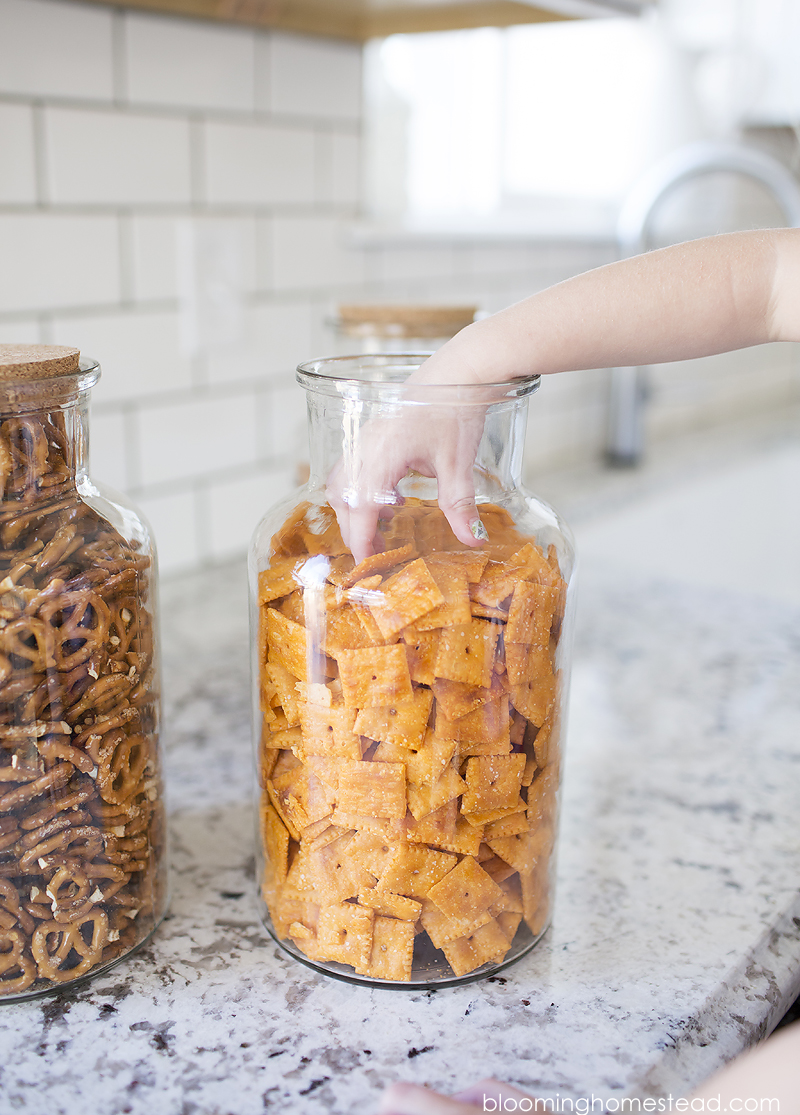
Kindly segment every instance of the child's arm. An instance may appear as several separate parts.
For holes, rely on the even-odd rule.
[[[409,382],[417,384],[480,384],[501,382],[523,376],[599,367],[633,366],[692,358],[778,340],[800,340],[800,230],[781,229],[730,234],[693,241],[608,265],[560,283],[461,331],[418,369]],[[364,478],[342,498],[342,485],[331,482],[331,500],[337,508],[344,535],[358,561],[372,551],[380,503],[374,493],[388,494],[411,467],[439,480],[440,504],[457,537],[466,545],[475,545],[477,516],[471,472],[474,454],[468,461],[462,449],[472,445],[474,431],[458,430],[455,415],[450,433],[439,421],[425,425],[416,418],[413,428],[395,433],[390,425],[379,437],[364,435],[355,473]],[[393,442],[391,453],[385,447],[390,436]]]
[[[800,230],[782,229],[732,234],[698,240],[613,263],[559,283],[465,329],[433,356],[414,378],[426,382],[474,382],[498,382],[519,376],[600,367],[633,366],[687,359],[778,340],[800,340]]]

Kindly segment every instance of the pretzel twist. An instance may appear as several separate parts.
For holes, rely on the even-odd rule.
[[[33,933],[31,949],[40,977],[59,983],[67,982],[84,974],[99,963],[102,957],[102,950],[108,938],[108,918],[104,911],[96,909],[78,920],[65,924],[53,920],[39,925]],[[64,968],[74,952],[80,958]],[[87,941],[83,929],[91,927],[91,935]]]
[[[24,991],[33,983],[37,973],[36,965],[27,957],[23,955],[24,937],[18,929],[0,929],[0,993],[9,994]]]
[[[120,732],[115,732],[111,737],[107,737],[100,753],[96,783],[102,799],[111,804],[121,804],[129,799],[138,789],[149,758],[147,743],[142,736],[127,736]]]
[[[80,664],[102,647],[108,636],[110,614],[107,604],[98,594],[87,590],[65,593],[53,600],[47,602],[40,608],[39,613],[44,621],[51,628],[53,661],[58,669],[69,670]]]
[[[0,644],[4,656],[10,664],[16,660],[25,669],[40,671],[44,670],[52,655],[53,644],[48,626],[40,619],[20,616],[7,625],[0,634]]]

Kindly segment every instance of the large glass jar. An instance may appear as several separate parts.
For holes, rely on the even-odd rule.
[[[80,361],[78,350],[58,347],[2,345],[0,359],[0,1001],[25,998],[58,989],[106,969],[147,939],[163,915],[165,902],[164,816],[159,745],[159,679],[156,649],[154,552],[148,528],[122,498],[98,489],[87,474],[89,390],[99,377],[98,364]]]
[[[494,386],[411,387],[404,382],[425,358],[406,354],[333,358],[299,366],[298,379],[308,396],[311,474],[307,487],[269,511],[256,530],[250,552],[255,736],[258,777],[258,875],[265,926],[284,950],[320,971],[354,981],[405,988],[447,984],[491,974],[526,953],[546,930],[551,913],[560,762],[570,654],[571,576],[575,559],[569,533],[553,509],[520,487],[520,472],[528,399],[538,386],[538,376]],[[379,525],[381,551],[357,564],[344,542],[325,487],[333,469],[355,476],[360,447],[377,427],[400,436],[410,421],[478,423],[473,473],[480,516],[489,540],[474,549],[459,543],[438,506],[436,480],[410,472],[394,491],[372,493],[387,510]]]

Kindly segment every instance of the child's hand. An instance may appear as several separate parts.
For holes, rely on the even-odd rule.
[[[420,1086],[405,1082],[392,1084],[382,1096],[379,1108],[380,1115],[470,1115],[487,1110],[486,1101],[494,1101],[496,1110],[501,1110],[502,1101],[509,1100],[533,1099],[510,1085],[490,1079],[478,1083],[452,1097],[446,1097]]]
[[[455,404],[403,401],[394,416],[373,418],[355,431],[352,444],[328,478],[328,498],[337,515],[343,538],[357,562],[374,553],[379,514],[404,503],[396,486],[411,471],[438,480],[438,503],[456,536],[464,545],[475,546],[487,537],[476,508],[473,469],[483,430],[485,406],[478,403]],[[422,400],[423,392],[411,397]]]

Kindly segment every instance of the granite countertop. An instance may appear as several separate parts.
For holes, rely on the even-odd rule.
[[[618,573],[599,564],[582,577],[555,920],[540,946],[499,978],[434,992],[370,990],[319,976],[281,953],[262,931],[255,914],[244,573],[239,564],[166,583],[163,593],[168,764],[172,818],[172,904],[167,920],[144,950],[88,986],[26,1004],[0,1007],[0,1111],[74,1115],[89,1109],[102,1115],[254,1115],[263,1111],[371,1113],[387,1080],[412,1079],[447,1091],[493,1074],[543,1096],[657,1097],[680,1094],[772,1028],[800,989],[800,935],[798,775],[800,771],[800,612],[786,605]]]

